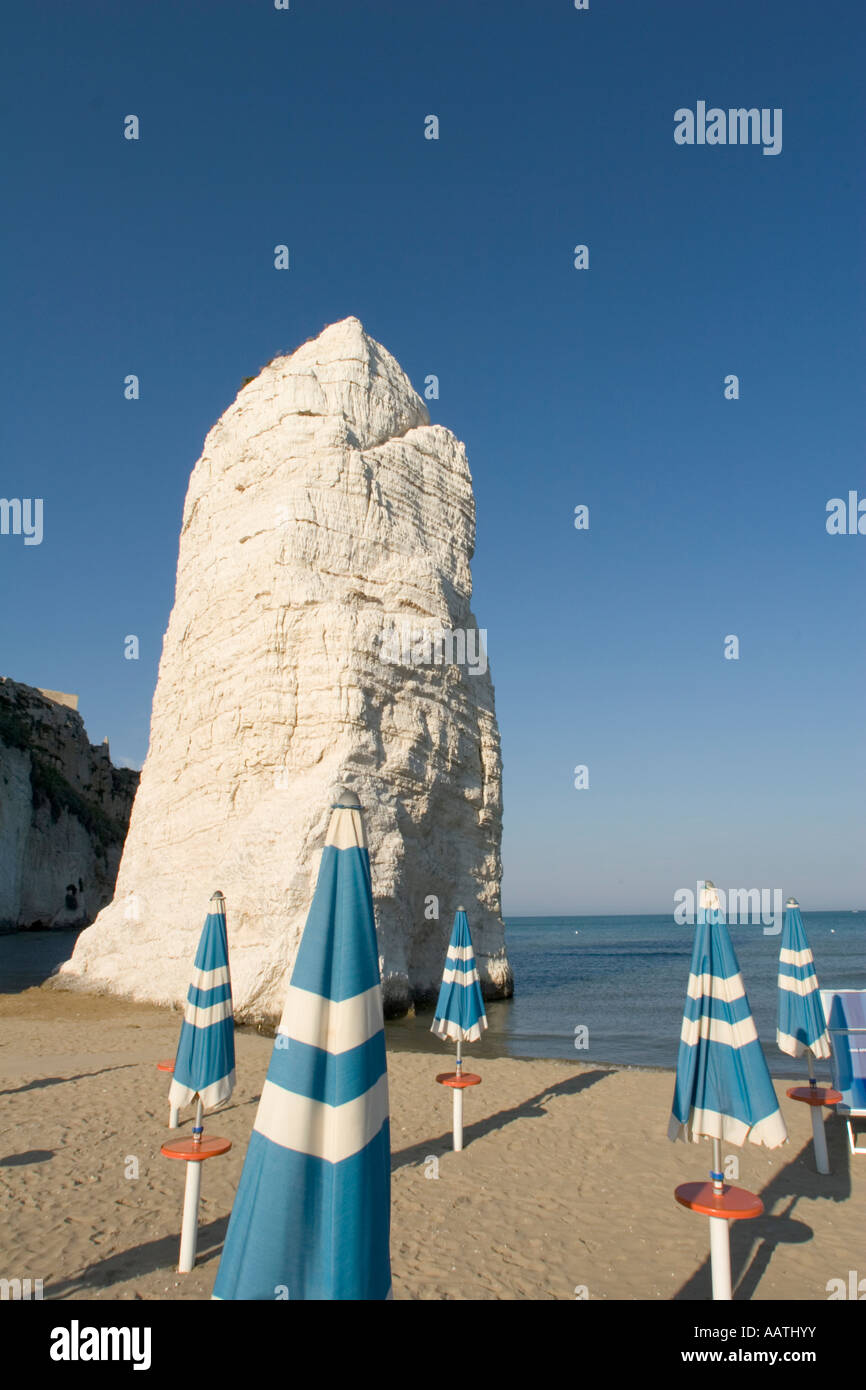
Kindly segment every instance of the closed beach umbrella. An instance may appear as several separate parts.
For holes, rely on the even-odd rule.
[[[779,996],[777,1043],[781,1051],[795,1058],[807,1053],[813,1058],[829,1059],[831,1053],[830,1042],[811,951],[806,935],[799,906],[792,897],[786,905],[781,945],[778,980]]]
[[[814,1074],[814,1059],[830,1057],[831,1047],[812,955],[797,901],[791,897],[786,904],[779,962],[777,1045],[782,1052],[793,1057],[807,1055],[810,1087],[818,1094],[817,1080]],[[821,1106],[813,1102],[811,1109],[815,1158],[818,1172],[826,1174],[830,1172]]]
[[[203,1108],[212,1108],[230,1097],[236,1081],[233,1014],[224,897],[218,890],[211,896],[210,907],[198,945],[188,993],[169,1094],[170,1126],[176,1127],[178,1109],[195,1099],[196,1114],[191,1141],[178,1141],[162,1146],[162,1154],[187,1161],[178,1272],[191,1272],[195,1262],[202,1163],[206,1157],[227,1151],[229,1140],[203,1141]]]
[[[431,1030],[443,1039],[449,1038],[458,1042],[477,1040],[488,1026],[467,916],[462,906],[456,912],[433,1023]]]
[[[387,1075],[381,984],[368,855],[358,798],[345,791],[332,810],[315,893],[302,937],[229,1224],[213,1297],[243,1300],[376,1300],[390,1298],[390,1138]]]
[[[758,1036],[733,947],[714,887],[708,883],[701,893],[681,1035],[669,1137],[693,1140],[708,1137],[742,1145],[746,1140],[773,1148],[785,1143],[787,1133]]]
[[[203,1108],[212,1108],[230,1097],[236,1081],[233,1013],[224,896],[217,891],[211,898],[210,907],[199,942],[187,998],[169,1094],[170,1106],[174,1112],[197,1097]]]
[[[488,1026],[467,916],[461,906],[456,913],[444,968],[442,981],[431,1031],[444,1039],[457,1041],[456,1073],[453,1085],[453,1120],[454,1150],[462,1150],[462,1042],[478,1040]]]
[[[707,881],[700,894],[697,922],[679,1049],[669,1138],[696,1141],[704,1137],[714,1140],[713,1188],[720,1199],[725,1191],[721,1169],[721,1141],[741,1146],[746,1140],[773,1148],[787,1141],[787,1132],[756,1030],[734,950],[713,884]],[[727,1219],[710,1218],[714,1298],[730,1298],[730,1261]]]

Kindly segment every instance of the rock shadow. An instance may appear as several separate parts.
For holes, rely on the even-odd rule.
[[[36,929],[19,930],[3,937],[3,964],[0,973],[0,994],[16,994],[40,985],[56,974],[60,966],[71,957],[79,934],[87,928],[83,926],[74,928]]]

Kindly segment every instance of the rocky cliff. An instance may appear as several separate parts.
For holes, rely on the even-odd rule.
[[[455,908],[467,907],[487,997],[512,992],[500,911],[501,762],[499,736],[484,644],[470,607],[475,504],[464,446],[446,429],[435,425],[396,360],[351,317],[268,366],[243,389],[209,434],[191,477],[183,514],[175,602],[166,633],[153,706],[150,742],[113,902],[80,938],[63,979],[159,1002],[181,1003],[210,894],[219,887],[226,895],[236,1015],[251,1020],[274,1019],[282,1010],[286,984],[313,891],[334,789],[345,784],[360,796],[368,835],[387,1010],[393,1015],[436,994]]]
[[[78,925],[92,921],[98,910],[111,900],[139,774],[112,766],[107,745],[90,745],[81,716],[69,705],[73,699],[0,677],[0,928]]]

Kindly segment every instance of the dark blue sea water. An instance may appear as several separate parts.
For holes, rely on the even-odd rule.
[[[489,1028],[481,1041],[466,1048],[467,1056],[502,1054],[520,1057],[544,1057],[669,1068],[675,1068],[694,928],[676,925],[669,916],[510,918],[506,921],[507,952],[516,978],[514,999],[488,1004]],[[805,1063],[781,1055],[775,1044],[778,961],[781,935],[764,935],[760,925],[729,926],[758,1031],[773,1075],[800,1077],[805,1075]],[[803,913],[821,988],[866,988],[866,912]],[[445,1048],[428,1034],[433,1015],[426,1014],[388,1024],[388,1040],[396,1046]],[[589,1031],[588,1048],[575,1050],[575,1027],[585,1025]]]

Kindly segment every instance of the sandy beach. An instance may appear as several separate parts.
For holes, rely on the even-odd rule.
[[[450,1151],[450,1096],[433,1078],[448,1066],[449,1054],[389,1051],[393,1166],[392,1259],[395,1299],[549,1299],[706,1300],[710,1294],[707,1221],[680,1208],[672,1197],[677,1183],[706,1176],[710,1147],[673,1144],[666,1138],[673,1074],[574,1062],[485,1057],[483,1043],[467,1055],[484,1080],[466,1096],[464,1153]],[[271,1039],[243,1029],[237,1032],[238,1085],[228,1105],[206,1117],[205,1130],[232,1139],[231,1153],[207,1163],[203,1177],[198,1264],[189,1276],[176,1274],[184,1169],[159,1155],[167,1131],[167,1078],[155,1065],[175,1050],[181,1015],[108,997],[61,992],[47,983],[0,995],[0,1173],[4,1218],[0,1232],[0,1275],[43,1280],[45,1299],[203,1299],[211,1295],[223,1239],[272,1046]],[[735,1299],[826,1300],[826,1283],[864,1265],[865,1174],[849,1156],[840,1121],[826,1122],[832,1175],[821,1179],[813,1169],[809,1115],[775,1083],[791,1138],[781,1150],[737,1149],[740,1184],[762,1195],[766,1215],[732,1228]],[[189,1133],[192,1114],[184,1112],[181,1133]]]

